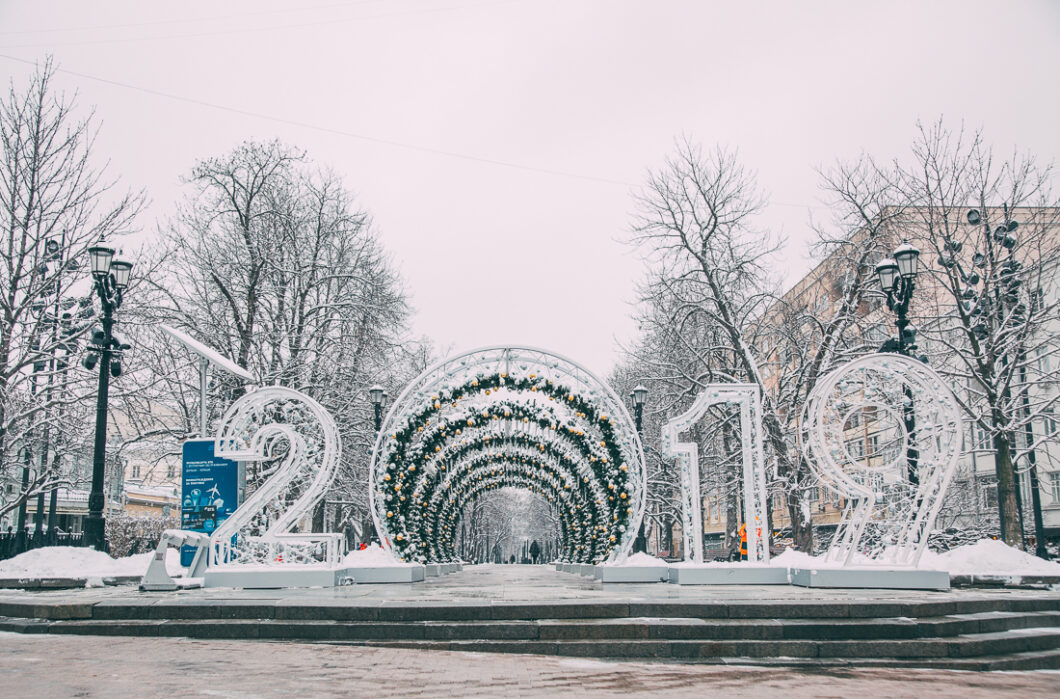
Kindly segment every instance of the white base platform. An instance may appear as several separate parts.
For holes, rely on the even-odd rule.
[[[325,567],[303,568],[253,568],[241,569],[237,567],[215,567],[206,569],[203,580],[203,587],[223,587],[253,589],[269,589],[295,587],[332,587],[336,585],[336,569]]]
[[[435,577],[445,575],[462,570],[462,564],[458,563],[447,563],[433,564],[429,563],[424,566],[426,577]]]
[[[421,582],[425,579],[427,566],[421,565],[413,566],[367,567],[351,567],[338,569],[336,579],[338,584],[410,583],[415,582]]]
[[[557,571],[571,574],[588,576],[593,577],[595,573],[596,566],[592,564],[572,563],[556,563],[555,567]]]
[[[203,579],[203,587],[225,587],[251,589],[267,589],[309,587],[331,587],[350,584],[400,583],[422,582],[426,578],[428,566],[416,565],[412,566],[366,567],[261,568],[215,567],[207,570]],[[461,564],[433,564],[434,575],[444,575],[461,569]]]
[[[789,585],[789,572],[788,568],[748,563],[732,563],[707,566],[669,566],[669,582],[684,585]]]
[[[669,566],[614,566],[596,565],[594,569],[594,577],[604,583],[653,583],[669,581]]]
[[[824,588],[904,589],[941,590],[950,590],[950,578],[948,572],[905,568],[878,568],[867,566],[836,569],[791,569],[791,584],[803,587]]]

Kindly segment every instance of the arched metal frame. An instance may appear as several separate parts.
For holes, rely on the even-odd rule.
[[[959,459],[962,441],[962,424],[959,404],[944,380],[929,365],[901,355],[880,353],[860,358],[839,368],[820,379],[808,398],[803,419],[803,448],[809,463],[821,482],[847,501],[827,558],[849,565],[854,562],[854,555],[863,553],[865,531],[870,522],[881,531],[877,551],[863,562],[915,567],[921,558]],[[850,453],[846,436],[852,415],[871,415],[877,430],[877,442],[888,439],[893,456],[878,453],[871,457]],[[918,483],[911,483],[906,476],[911,451],[917,455]],[[886,502],[880,504],[876,488],[888,482]],[[910,435],[904,424],[907,412],[915,421],[915,433]]]
[[[531,488],[529,477],[557,504],[571,503],[563,523],[564,532],[578,532],[593,544],[566,552],[568,560],[594,563],[620,561],[631,551],[645,509],[646,489],[644,453],[635,424],[622,401],[606,384],[577,362],[545,350],[524,346],[501,346],[476,349],[437,363],[411,382],[392,404],[375,443],[369,477],[370,508],[382,543],[402,558],[427,562],[451,558],[451,541],[443,541],[450,522],[459,521],[458,508],[491,487],[501,487],[508,479],[513,487]],[[596,513],[592,533],[570,515],[582,506]],[[434,517],[442,531],[425,525],[424,516]],[[485,484],[473,491],[471,481]],[[425,443],[435,447],[426,453]]]

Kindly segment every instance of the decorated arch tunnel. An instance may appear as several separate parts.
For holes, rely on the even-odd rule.
[[[455,531],[465,508],[477,499],[499,488],[521,488],[547,499],[559,518],[561,559],[568,562],[596,563],[619,560],[630,552],[643,515],[645,491],[643,450],[635,426],[623,404],[610,388],[581,366],[556,354],[525,347],[494,347],[466,353],[433,366],[410,384],[394,403],[383,424],[373,452],[370,493],[377,532],[401,560],[446,563],[455,559]]]

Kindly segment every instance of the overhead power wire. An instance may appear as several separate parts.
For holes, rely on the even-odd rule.
[[[57,67],[57,72],[118,87],[177,101],[240,115],[355,139],[378,144],[485,164],[536,173],[635,188],[633,183],[597,176],[568,172],[478,156],[372,136],[319,125],[292,119],[274,116],[179,95]],[[0,53],[1,58],[36,67],[36,62]]]

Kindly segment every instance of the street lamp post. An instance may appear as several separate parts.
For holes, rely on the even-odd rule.
[[[642,434],[643,411],[648,391],[648,389],[642,385],[638,385],[630,392],[630,398],[634,411],[635,424],[638,436]],[[642,514],[642,519],[639,527],[638,534],[634,542],[633,548],[634,552],[646,552],[646,538],[645,525]]]
[[[893,257],[882,260],[875,268],[882,288],[886,295],[888,308],[896,314],[897,338],[888,339],[881,347],[880,351],[897,353],[909,357],[916,357],[916,329],[909,326],[908,312],[915,288],[915,279],[918,273],[919,249],[905,242],[892,252]],[[907,441],[906,453],[909,483],[919,485],[918,463],[919,453],[916,442],[916,424],[912,393],[907,385],[904,389],[905,397],[903,415]],[[921,356],[920,360],[926,362],[926,356]]]
[[[98,382],[92,480],[89,502],[89,513],[86,519],[84,529],[87,545],[102,551],[105,545],[104,488],[109,381],[111,376],[118,377],[121,373],[120,358],[129,345],[122,344],[113,336],[114,313],[121,306],[124,291],[129,282],[132,264],[123,260],[114,260],[114,249],[100,243],[88,249],[95,290],[100,300],[102,311],[101,328],[94,331],[84,365],[90,372],[99,362],[99,378]]]
[[[385,389],[380,385],[376,384],[369,388],[368,392],[374,411],[374,424],[376,435],[380,430],[382,425],[383,411],[383,407],[388,395]],[[371,516],[366,517],[364,529],[364,539],[371,541],[377,539],[377,536]]]
[[[381,428],[383,415],[382,414],[383,406],[387,397],[387,393],[383,387],[377,384],[372,386],[369,390],[370,399],[374,408],[374,417],[375,431],[378,432]]]

